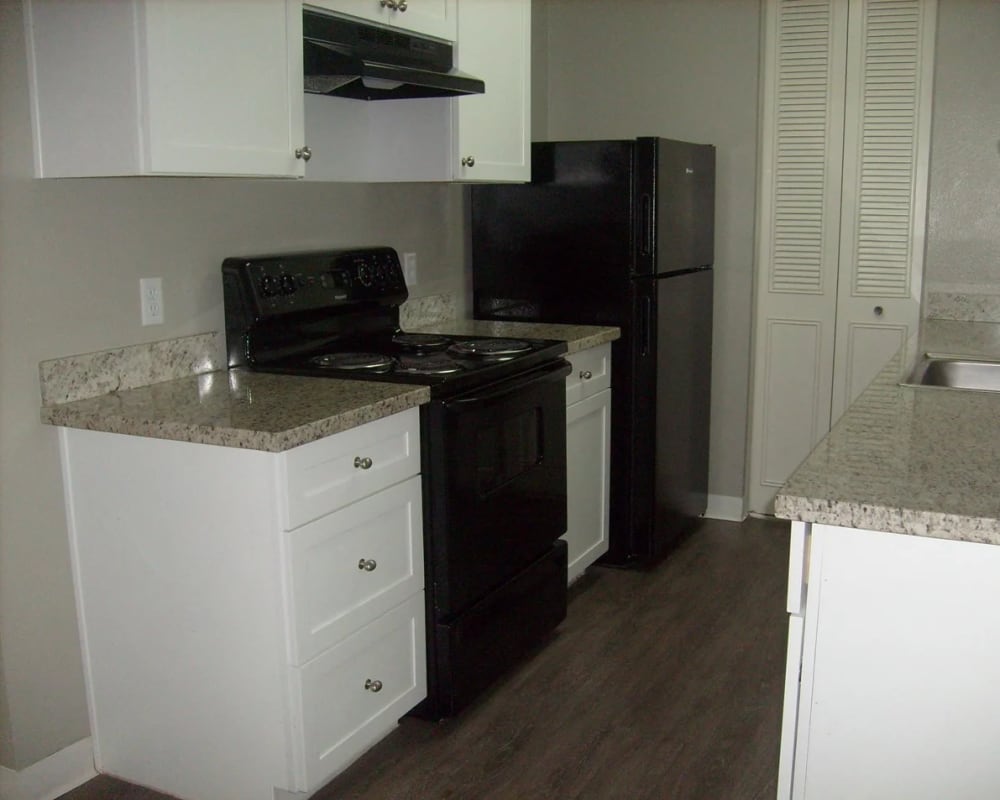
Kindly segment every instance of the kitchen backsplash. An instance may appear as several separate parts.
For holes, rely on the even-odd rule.
[[[947,290],[929,286],[925,296],[923,316],[928,319],[941,319],[1000,323],[1000,292]]]
[[[224,333],[206,333],[44,361],[39,364],[40,390],[43,405],[54,405],[225,368],[226,360]]]
[[[457,320],[458,297],[455,292],[422,297],[409,298],[400,308],[400,326],[403,330]]]

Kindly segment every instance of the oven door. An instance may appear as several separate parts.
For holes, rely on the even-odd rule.
[[[434,401],[426,407],[422,437],[425,459],[425,553],[434,620],[442,623],[462,612],[550,550],[555,540],[565,532],[567,516],[565,381],[571,366],[561,359],[504,381],[452,398]]]

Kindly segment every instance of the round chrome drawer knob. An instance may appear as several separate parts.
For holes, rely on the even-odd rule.
[[[297,159],[303,160],[307,162],[311,159],[311,150],[308,146],[304,146],[295,150],[295,155]]]
[[[373,464],[372,458],[368,457],[363,457],[357,456],[354,460],[354,467],[359,468],[363,470],[367,470],[371,468]]]
[[[579,373],[580,380],[588,380],[592,378],[592,372],[589,370],[584,370]]]
[[[466,156],[461,159],[461,165],[465,167],[469,167],[470,168],[474,166],[475,162],[475,158],[472,156]]]
[[[884,311],[883,307],[880,305],[876,305],[873,310],[874,315],[879,317],[883,315]]]
[[[374,693],[380,692],[383,687],[381,680],[366,679],[364,686],[365,689]]]
[[[365,559],[363,558],[359,560],[358,569],[370,572],[375,570],[377,566],[377,562],[373,559]]]

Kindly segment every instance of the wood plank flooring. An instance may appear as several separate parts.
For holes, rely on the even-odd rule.
[[[691,800],[754,800],[775,797],[787,617],[784,610],[789,525],[780,521],[750,519],[741,524],[707,520],[658,566],[645,572],[594,568],[572,588],[568,617],[551,641],[456,719],[436,724],[408,718],[389,736],[313,797],[319,800]],[[103,775],[66,794],[59,800],[166,800],[166,796]]]

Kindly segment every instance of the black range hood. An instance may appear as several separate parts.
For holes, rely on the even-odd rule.
[[[303,18],[305,92],[365,100],[460,96],[485,93],[484,81],[457,71],[453,65],[453,46],[449,42],[304,9]]]

